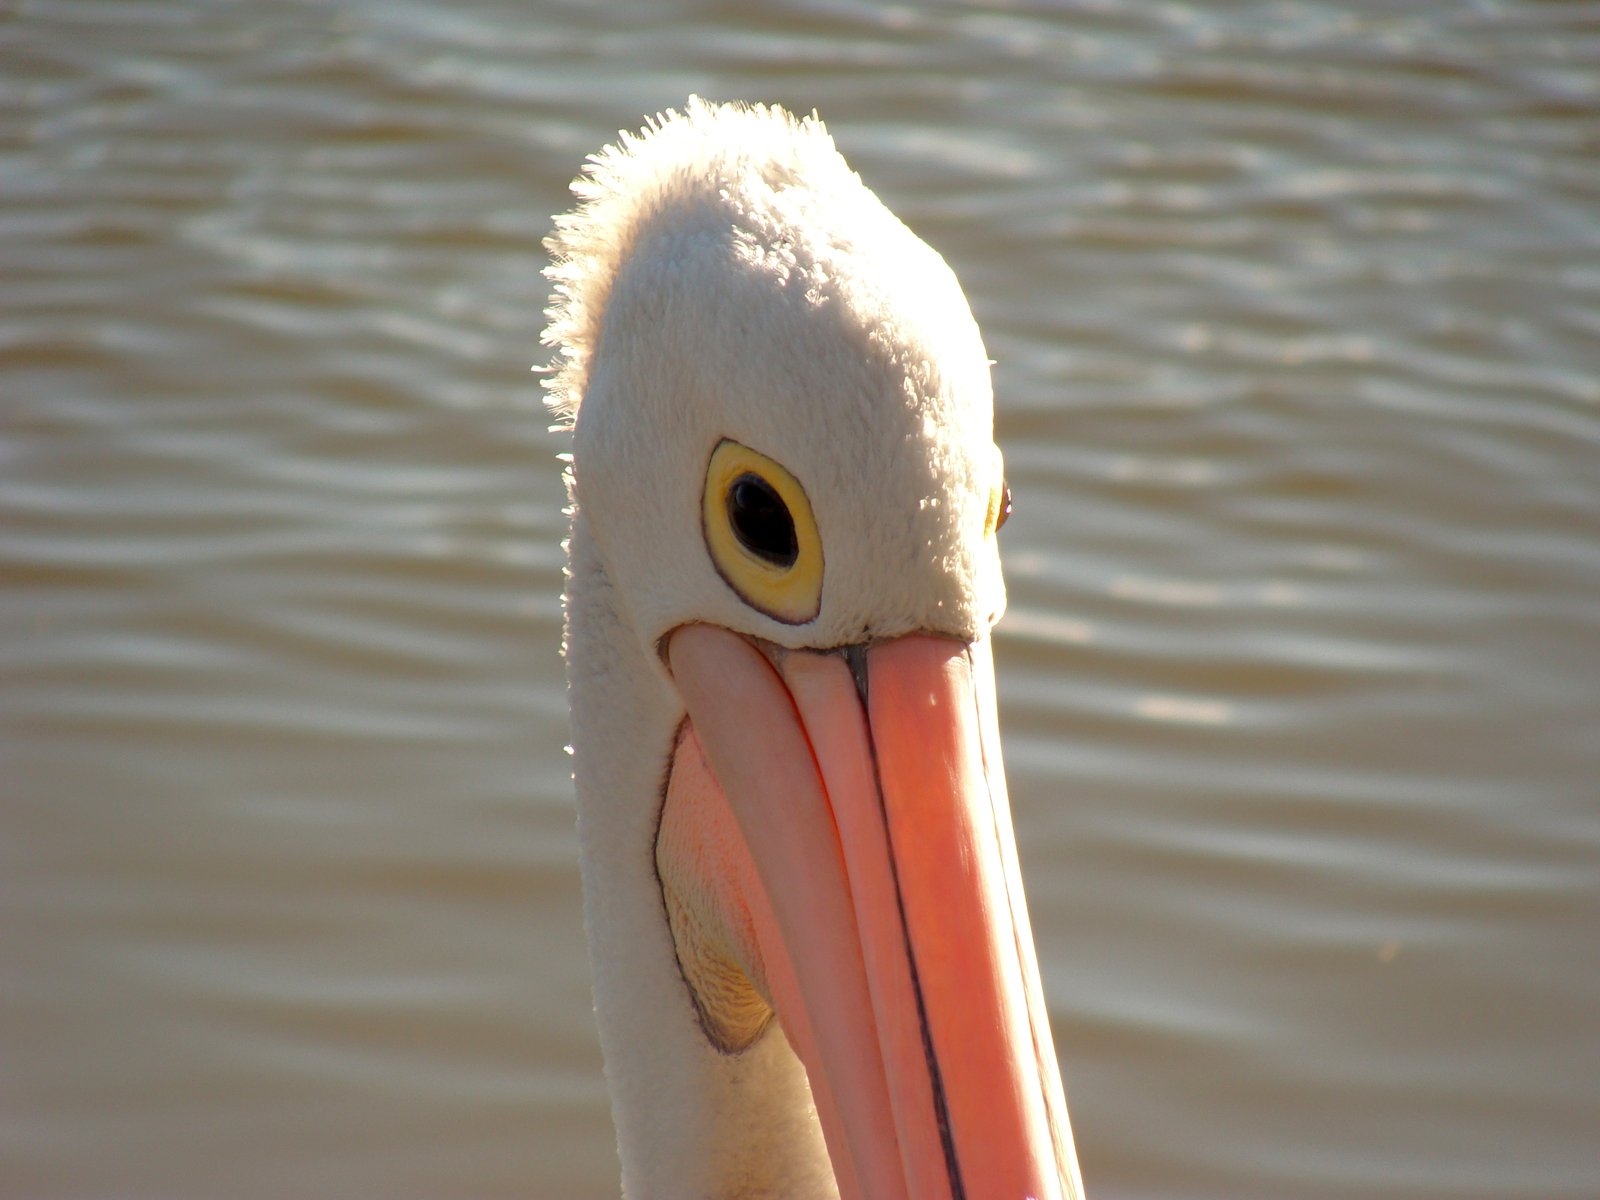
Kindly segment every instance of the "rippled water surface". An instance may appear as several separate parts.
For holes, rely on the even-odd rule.
[[[1004,534],[1013,601],[996,643],[1012,790],[1053,1018],[1092,1197],[1571,1198],[1600,1196],[1600,13],[1578,3],[935,4],[142,3],[39,0],[0,12],[0,1194],[17,1198],[615,1197],[617,1165],[588,1001],[558,649],[562,490],[537,380],[544,235],[584,154],[691,92],[819,109],[857,170],[958,270],[997,358],[998,431],[1020,507]]]

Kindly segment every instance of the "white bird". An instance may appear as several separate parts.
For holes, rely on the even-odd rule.
[[[545,341],[559,348],[551,404],[574,423],[566,638],[583,882],[597,1015],[618,1136],[624,1194],[634,1199],[1077,1200],[1082,1190],[1024,902],[1000,757],[989,631],[1005,605],[995,532],[1010,504],[993,431],[988,356],[955,276],[851,172],[817,118],[798,120],[776,108],[711,105],[696,99],[591,157],[549,242],[555,291]]]

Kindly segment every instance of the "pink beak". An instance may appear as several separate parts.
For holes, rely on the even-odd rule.
[[[843,1200],[1078,1200],[1082,1192],[1024,898],[1003,775],[988,645],[919,634],[850,651],[764,653],[741,635],[698,624],[677,629],[667,640],[667,660],[689,716],[675,754],[667,805],[698,810],[693,826],[718,840],[725,881],[718,888],[729,924],[746,929],[744,959],[805,1067]]]

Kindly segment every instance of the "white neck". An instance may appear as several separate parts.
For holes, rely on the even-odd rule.
[[[625,620],[581,511],[573,522],[567,608],[567,664],[570,684],[581,862],[597,1016],[619,1141],[624,1195],[631,1200],[820,1200],[838,1195],[804,1074],[776,1021],[750,1049],[733,1056],[714,1049],[701,1030],[677,962],[654,864],[654,845],[671,745],[683,709]]]

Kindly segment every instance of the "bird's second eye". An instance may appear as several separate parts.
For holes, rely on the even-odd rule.
[[[789,624],[802,624],[815,618],[820,609],[823,566],[821,541],[806,492],[796,477],[773,459],[729,438],[716,445],[707,466],[702,502],[702,524],[707,547],[716,570],[745,603],[776,620]]]
[[[798,557],[799,547],[793,520],[782,498],[772,484],[758,475],[748,472],[737,477],[727,491],[726,504],[728,519],[739,542],[752,553],[777,566],[786,568],[792,566]]]
[[[984,527],[985,536],[993,536],[1005,524],[1013,509],[1012,492],[1004,475],[1003,464],[997,447],[994,452],[995,456],[995,483],[991,486]]]

